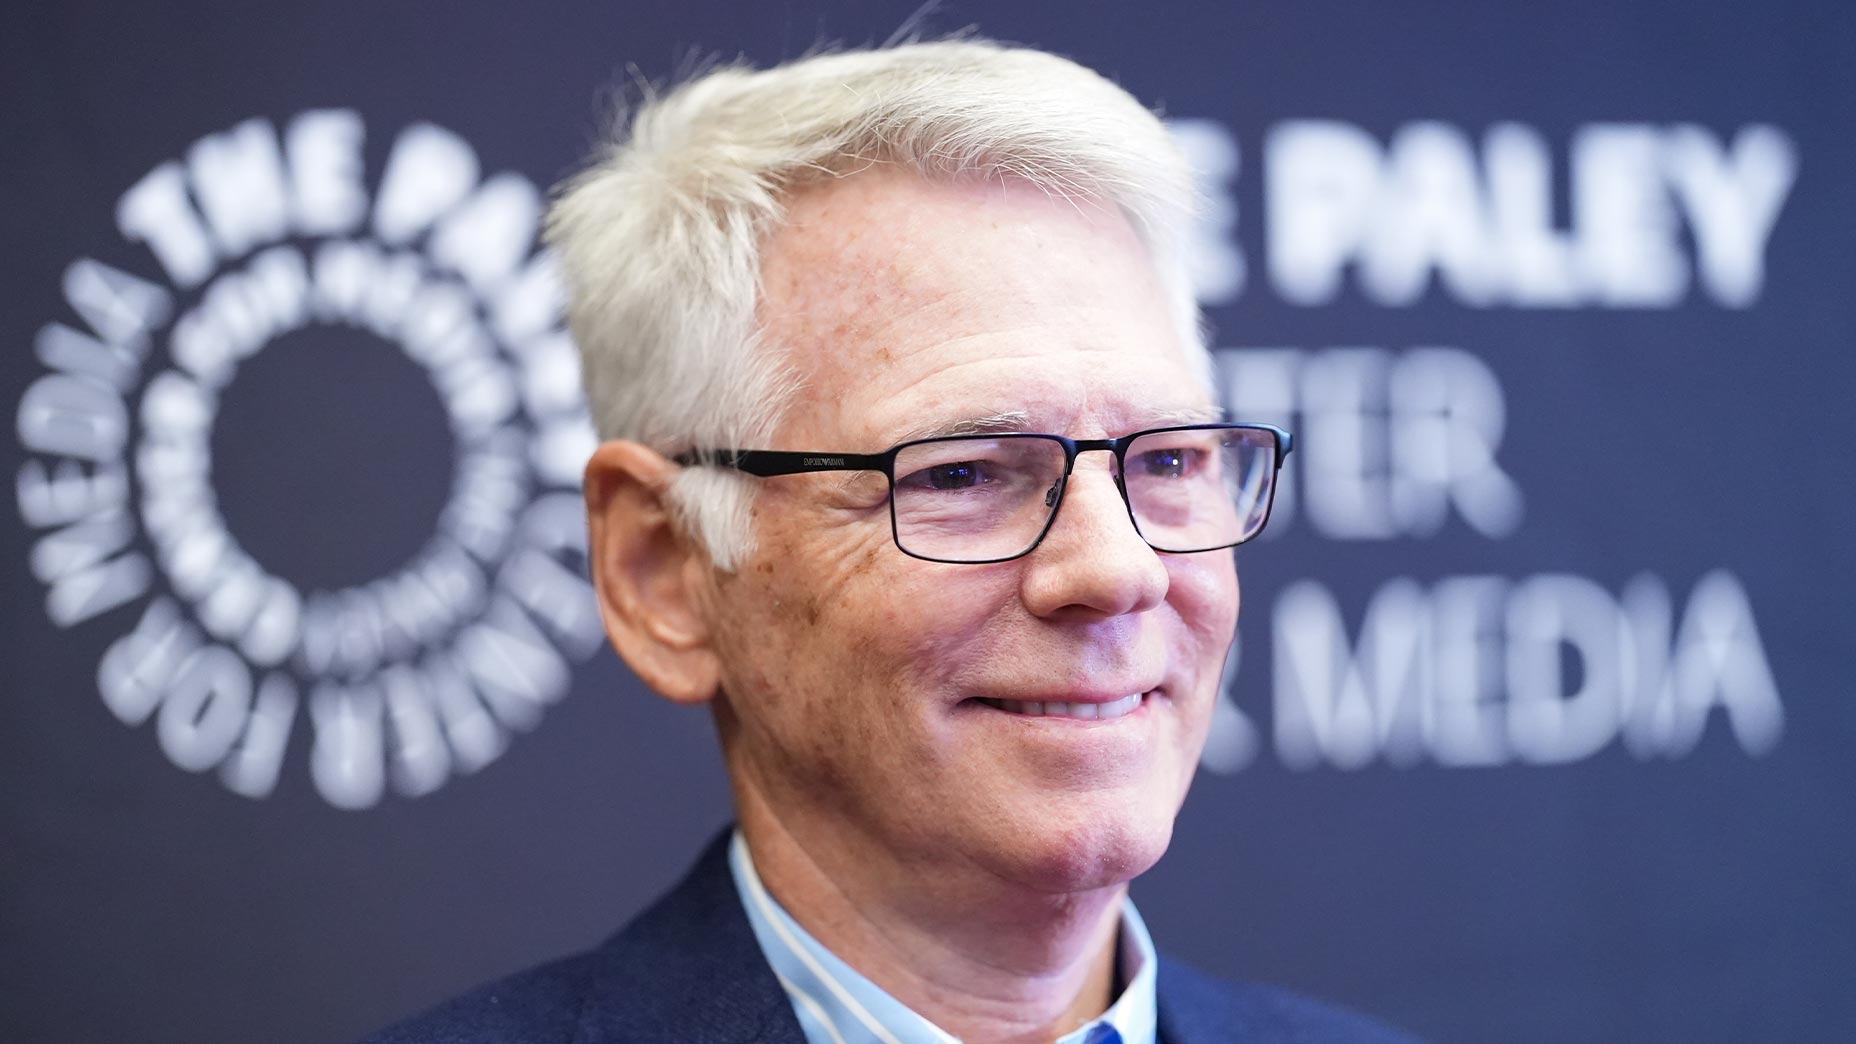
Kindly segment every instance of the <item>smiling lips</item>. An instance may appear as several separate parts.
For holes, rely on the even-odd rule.
[[[1145,694],[1136,693],[1106,702],[1050,702],[1019,701],[985,698],[978,700],[983,704],[1009,713],[1031,717],[1054,717],[1084,720],[1106,720],[1120,718],[1130,714],[1141,705]]]

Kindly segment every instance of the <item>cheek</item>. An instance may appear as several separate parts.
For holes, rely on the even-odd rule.
[[[832,625],[826,617],[829,601],[816,587],[804,582],[811,574],[794,541],[766,526],[757,531],[757,549],[735,574],[720,585],[716,604],[714,637],[726,687],[737,714],[750,733],[786,733],[783,722],[811,713],[811,703],[826,686],[819,674],[837,665],[813,651],[826,641]]]
[[[1209,732],[1228,650],[1234,637],[1239,605],[1239,587],[1233,559],[1226,552],[1213,562],[1190,561],[1212,555],[1178,556],[1169,562],[1171,578],[1168,600],[1181,619],[1176,659],[1190,688],[1190,697],[1181,701],[1181,729],[1178,735],[1178,785],[1174,800],[1182,800],[1198,766],[1199,757]]]
[[[746,727],[790,758],[810,759],[817,769],[909,745],[958,681],[961,665],[976,658],[984,635],[985,597],[966,574],[947,575],[933,565],[900,556],[885,531],[875,536],[834,529],[829,547],[815,539],[766,533],[755,556],[730,585],[722,661],[731,668],[731,692]]]
[[[931,702],[921,712],[939,715],[953,701],[1012,677],[1027,648],[1023,611],[1018,602],[1019,583],[1014,565],[920,565],[930,566],[910,583],[891,584],[881,595],[883,608],[869,613],[873,620],[882,612],[894,623],[885,648],[891,660],[885,666],[900,689],[913,689]]]
[[[1226,646],[1233,636],[1239,611],[1240,594],[1234,559],[1227,553],[1214,552],[1202,555],[1176,556],[1168,560],[1170,579],[1168,602],[1178,614],[1193,642],[1219,658],[1214,670],[1221,666]]]
[[[843,635],[831,610],[832,600],[815,589],[789,582],[791,565],[778,565],[777,548],[774,553],[747,566],[724,595],[731,609],[717,635],[719,657],[725,669],[724,686],[737,726],[740,751],[764,784],[784,793],[833,794],[858,785],[855,753],[872,745],[875,721],[857,712],[869,688],[855,639]]]

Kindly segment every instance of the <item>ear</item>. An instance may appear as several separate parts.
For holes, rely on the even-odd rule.
[[[718,692],[719,670],[698,585],[708,574],[706,551],[677,524],[666,492],[678,466],[644,445],[629,440],[602,443],[587,464],[584,486],[589,522],[590,567],[606,632],[613,646],[640,679],[663,696],[677,703],[696,704],[709,701]]]

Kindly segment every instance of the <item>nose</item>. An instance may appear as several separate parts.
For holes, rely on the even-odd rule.
[[[1080,462],[1068,481],[1049,531],[1026,559],[1021,581],[1021,597],[1028,609],[1039,617],[1093,620],[1137,613],[1159,606],[1166,598],[1170,577],[1159,556],[1138,534],[1113,476],[1104,468],[1085,469]]]

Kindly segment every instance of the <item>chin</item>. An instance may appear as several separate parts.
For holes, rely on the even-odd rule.
[[[1031,889],[1051,893],[1081,892],[1124,885],[1156,864],[1170,844],[1175,810],[1146,807],[1102,808],[1089,801],[1091,807],[1075,809],[1068,815],[1046,815],[1006,840],[1010,876]]]

